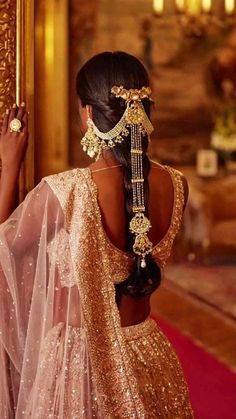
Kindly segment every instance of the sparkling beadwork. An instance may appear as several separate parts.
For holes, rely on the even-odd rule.
[[[92,346],[90,355],[93,367],[93,375],[100,394],[105,394],[105,411],[104,418],[125,419],[129,418],[152,419],[173,418],[188,419],[193,418],[189,402],[187,387],[177,359],[172,347],[153,321],[149,319],[139,325],[121,328],[119,313],[116,307],[113,282],[120,282],[126,278],[130,271],[134,260],[133,256],[119,250],[108,239],[103,228],[101,214],[98,203],[98,191],[89,169],[76,169],[66,173],[49,177],[47,181],[57,196],[65,214],[66,224],[66,232],[70,237],[70,247],[62,246],[60,252],[64,256],[58,259],[58,269],[64,273],[63,286],[71,287],[77,284],[84,298],[84,316],[86,320],[86,337]],[[80,351],[82,335],[80,330],[73,327],[68,332],[69,357],[65,360],[66,381],[73,383],[72,387],[66,385],[65,404],[65,418],[70,419],[74,417],[86,418],[86,405],[83,412],[78,412],[78,405],[81,395],[79,391],[81,362]],[[152,250],[153,256],[162,267],[166,261],[179,228],[182,216],[184,199],[181,175],[174,170],[166,167],[173,181],[175,195],[173,211],[170,227],[161,241]],[[62,348],[63,341],[58,340],[59,329],[63,332],[63,325],[59,326],[50,333],[41,358],[42,376],[46,384],[50,377],[56,384],[61,370],[61,364],[55,356],[55,348]],[[73,267],[74,279],[67,267],[63,265],[63,257],[69,259],[66,252],[70,252],[74,263]],[[39,398],[43,409],[49,394],[39,392]],[[97,405],[102,402],[92,395],[94,417],[97,418],[96,413]],[[66,236],[59,236],[60,244],[68,241]],[[41,417],[50,417],[47,410]],[[96,309],[99,297],[99,310]]]

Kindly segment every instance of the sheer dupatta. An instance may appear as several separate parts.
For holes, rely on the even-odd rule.
[[[0,340],[1,344],[0,359],[0,369],[5,372],[1,383],[0,412],[1,418],[9,418],[15,414],[16,418],[88,418],[144,418],[144,407],[139,397],[138,386],[128,359],[118,311],[115,302],[115,294],[111,276],[111,271],[103,237],[99,234],[98,223],[93,196],[86,177],[86,170],[77,169],[46,178],[29,194],[24,202],[0,228]]]
[[[56,417],[63,418],[65,409],[65,386],[68,385],[66,374],[67,355],[69,348],[69,334],[72,327],[80,330],[79,336],[81,363],[81,402],[77,405],[78,418],[86,406],[88,418],[92,417],[92,412],[90,408],[91,386],[89,371],[89,361],[86,342],[86,334],[82,332],[84,327],[78,288],[75,284],[68,287],[63,286],[63,280],[72,283],[73,279],[72,263],[70,258],[68,234],[65,228],[65,218],[58,200],[46,182],[42,181],[27,197],[12,215],[0,228],[0,334],[1,346],[0,350],[1,378],[0,419],[14,417],[18,418],[27,417],[37,418]],[[53,364],[60,368],[60,374],[55,375],[52,369]],[[56,358],[50,364],[50,356]],[[49,349],[50,343],[54,348]]]

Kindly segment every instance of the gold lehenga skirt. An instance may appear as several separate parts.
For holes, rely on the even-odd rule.
[[[147,320],[137,325],[123,328],[127,343],[127,347],[136,377],[138,378],[140,394],[142,398],[147,414],[146,419],[152,419],[165,418],[172,419],[193,418],[193,415],[189,400],[188,390],[179,361],[171,345],[166,337],[158,327],[155,321],[151,319]]]
[[[138,380],[140,393],[146,412],[145,419],[165,419],[192,418],[193,416],[189,401],[187,386],[177,357],[172,347],[165,336],[159,329],[154,320],[149,319],[137,325],[123,328],[124,334],[134,373]],[[63,323],[59,323],[48,334],[41,354],[35,387],[32,392],[37,394],[36,405],[30,396],[27,412],[29,417],[44,419],[61,417],[56,411],[51,401],[55,399],[55,393],[58,389],[58,383],[61,379],[60,374],[63,360],[65,333]],[[83,338],[81,329],[70,326],[67,338],[69,344],[66,359],[66,374],[63,378],[66,382],[63,407],[63,419],[78,419],[90,417],[102,419],[97,413],[97,407],[96,396],[93,397],[93,387],[91,383],[90,393],[92,402],[92,415],[86,415],[86,400],[81,400],[80,388],[81,370],[80,372],[81,362],[86,355],[83,351],[81,344]]]

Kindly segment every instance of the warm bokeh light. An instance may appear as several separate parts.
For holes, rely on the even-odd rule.
[[[211,10],[211,5],[212,7],[211,0],[202,0],[202,11],[206,13],[209,13]]]
[[[196,15],[200,13],[201,9],[201,0],[187,0],[185,3],[185,7],[188,14],[192,15]]]
[[[185,0],[176,0],[176,8],[178,12],[183,12],[185,9]]]
[[[49,67],[53,65],[54,51],[54,29],[53,16],[52,14],[48,14],[47,17],[48,17],[45,25],[45,54],[46,62]]]
[[[230,15],[231,14],[233,14],[235,10],[235,0],[225,0],[225,12]]]
[[[153,6],[154,10],[155,13],[159,14],[163,13],[164,7],[164,0],[154,0]]]
[[[176,0],[175,2],[176,8],[178,12],[185,12],[189,14],[190,15],[196,15],[203,11],[208,13],[211,9],[211,0]]]

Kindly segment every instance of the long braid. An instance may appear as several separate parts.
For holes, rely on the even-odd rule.
[[[141,268],[141,258],[137,256],[130,276],[120,284],[116,285],[117,302],[119,302],[121,295],[124,294],[132,296],[137,298],[149,295],[160,285],[161,277],[160,269],[150,254],[147,258],[146,268]],[[126,149],[128,144],[124,142],[118,147],[113,147],[112,152],[115,158],[123,167],[124,181],[125,204],[126,218],[126,228],[128,240],[127,241],[127,251],[132,251],[134,240],[134,235],[129,230],[129,223],[133,216],[133,201],[131,177],[130,147],[128,154]],[[147,154],[148,142],[147,136],[142,142],[143,156],[144,193],[146,213],[144,214],[148,217],[149,185],[148,179],[150,171],[150,161]]]

